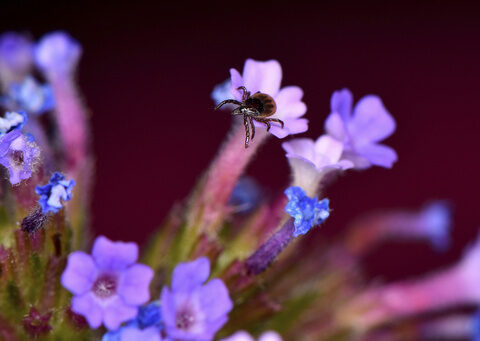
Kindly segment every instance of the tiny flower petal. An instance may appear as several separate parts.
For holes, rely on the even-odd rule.
[[[247,59],[244,66],[243,75],[244,85],[252,94],[258,91],[274,96],[279,92],[282,76],[282,70],[278,61],[272,60],[262,62],[251,59]]]
[[[258,341],[282,341],[282,340],[281,336],[277,333],[273,331],[267,331],[261,335]]]
[[[91,292],[87,292],[86,294],[74,296],[71,303],[72,307],[72,311],[81,315],[85,317],[90,327],[96,329],[101,325],[104,318],[102,308],[98,304]]]
[[[91,256],[81,251],[77,251],[72,253],[69,255],[67,265],[61,277],[61,282],[64,287],[76,295],[80,295],[85,293],[90,290],[96,278],[97,274],[96,268],[93,260]]]
[[[233,304],[229,296],[228,290],[224,283],[219,279],[213,279],[199,289],[200,303],[203,309],[209,320],[215,320],[220,318],[227,314],[233,307]]]
[[[127,327],[122,330],[122,332],[120,337],[120,341],[136,341],[140,340],[145,341],[161,341],[162,339],[159,332],[156,328],[151,327],[143,330],[133,327]]]
[[[132,306],[128,305],[119,297],[115,297],[105,306],[103,311],[104,317],[104,323],[107,328],[111,330],[118,329],[121,323],[129,320],[135,318],[138,312],[138,306]]]
[[[182,263],[178,264],[174,270],[172,280],[172,290],[177,291],[188,291],[192,290],[200,285],[205,282],[208,278],[210,271],[210,263],[207,257],[201,257],[192,262]]]
[[[368,144],[357,149],[363,157],[368,160],[371,164],[384,167],[385,168],[391,168],[398,159],[398,157],[394,149],[384,145],[380,144]]]
[[[347,121],[350,119],[352,110],[353,100],[353,96],[350,90],[346,89],[341,89],[343,90],[336,91],[332,94],[331,101],[331,112],[339,115],[342,120]]]
[[[119,294],[123,297],[125,303],[132,305],[138,305],[142,304],[150,299],[149,285],[152,279],[154,274],[152,269],[146,265],[140,264],[136,264],[127,269],[124,273],[124,278],[121,282],[118,289]]]
[[[98,267],[102,269],[122,270],[135,263],[138,258],[138,246],[132,242],[113,242],[103,236],[99,236],[94,243],[92,250],[92,255]]]

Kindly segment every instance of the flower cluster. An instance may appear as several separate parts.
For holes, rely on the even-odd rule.
[[[82,51],[81,45],[65,32],[52,32],[35,42],[27,36],[11,32],[0,36],[0,106],[5,109],[0,121],[0,163],[9,173],[9,183],[3,178],[0,213],[0,334],[6,340],[53,339],[57,340],[148,341],[204,341],[359,340],[438,339],[447,335],[453,339],[478,336],[478,319],[462,307],[480,306],[480,242],[476,242],[458,263],[422,279],[372,285],[362,267],[362,256],[384,240],[429,241],[438,251],[448,248],[451,220],[450,204],[438,200],[418,210],[395,210],[372,213],[356,220],[340,235],[330,236],[327,242],[320,238],[329,229],[330,201],[323,196],[337,175],[376,166],[390,168],[398,160],[395,151],[382,143],[396,128],[394,120],[378,96],[366,95],[354,105],[352,93],[346,89],[335,91],[331,97],[330,112],[325,113],[325,133],[313,139],[290,137],[309,130],[302,88],[297,86],[281,86],[283,72],[279,62],[247,59],[242,72],[232,68],[228,80],[215,87],[212,96],[216,104],[230,98],[230,104],[248,106],[247,115],[261,114],[264,103],[258,98],[268,98],[270,108],[276,107],[271,127],[261,121],[250,124],[253,141],[248,149],[243,142],[247,131],[234,115],[232,129],[218,154],[188,199],[188,205],[175,206],[162,226],[141,250],[134,242],[112,241],[102,235],[89,244],[89,195],[93,167],[86,110],[78,92],[74,76]],[[267,195],[261,184],[244,173],[261,144],[268,141],[270,135],[286,140],[281,144],[291,171],[291,180],[288,185]],[[55,123],[46,131],[39,114],[44,113]],[[260,96],[242,99],[243,91]],[[470,328],[467,332],[457,327],[462,323]],[[316,234],[307,232],[322,223]],[[443,310],[443,315],[427,313]]]

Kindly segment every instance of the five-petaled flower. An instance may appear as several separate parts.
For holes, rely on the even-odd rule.
[[[303,188],[309,195],[314,195],[317,187],[320,181],[325,174],[334,170],[344,170],[353,167],[353,163],[348,160],[341,159],[344,145],[326,134],[320,137],[315,141],[308,138],[302,138],[294,139],[281,144],[286,153],[293,175],[293,185]]]
[[[17,128],[0,137],[0,164],[7,168],[9,172],[11,185],[19,184],[23,180],[30,178],[32,173],[32,170],[40,154],[40,152],[36,144],[28,140]]]
[[[285,190],[285,193],[289,201],[284,209],[290,216],[294,218],[294,227],[295,225],[294,237],[305,234],[314,226],[318,225],[328,218],[329,214],[329,199],[323,199],[320,201],[316,198],[311,198],[306,195],[304,190],[299,187],[290,187]]]
[[[308,120],[300,117],[304,115],[307,109],[305,103],[302,102],[303,92],[301,88],[297,86],[289,86],[280,88],[282,76],[282,70],[278,61],[272,60],[262,62],[251,59],[247,59],[245,63],[242,76],[235,68],[230,69],[231,79],[231,92],[237,100],[242,100],[242,92],[236,89],[241,86],[245,86],[248,91],[253,94],[259,91],[273,97],[277,106],[276,113],[270,118],[276,118],[282,120],[285,124],[283,129],[277,124],[272,124],[270,132],[278,138],[283,138],[289,135],[301,133],[307,131],[308,127]],[[255,126],[265,128],[265,124],[254,122]]]
[[[66,201],[71,199],[73,187],[75,186],[75,180],[65,180],[65,175],[55,172],[51,177],[48,184],[41,186],[35,186],[35,192],[40,196],[39,203],[42,209],[42,212],[45,213],[51,212],[56,213],[63,207],[61,200]]]
[[[234,306],[229,296],[228,290],[222,280],[218,279],[213,279],[204,285],[210,274],[210,264],[206,256],[191,262],[178,264],[173,273],[171,288],[164,287],[161,294],[162,310],[162,315],[165,331],[168,337],[175,340],[204,341],[208,341],[213,339],[216,332],[226,323],[228,319],[227,315]]]
[[[69,254],[67,266],[61,278],[61,282],[64,287],[74,294],[71,304],[73,311],[84,316],[92,328],[97,328],[103,323],[108,329],[115,330],[124,322],[134,318],[138,312],[138,307],[150,299],[149,286],[150,282],[153,277],[153,270],[145,265],[136,263],[138,256],[138,247],[135,243],[113,242],[100,235],[93,244],[92,256],[80,251]]]
[[[389,136],[395,131],[396,125],[394,119],[386,109],[378,96],[372,95],[368,95],[359,100],[355,106],[352,114],[353,95],[348,89],[344,89],[334,92],[331,98],[331,112],[325,123],[325,128],[328,134],[335,138],[344,144],[344,153],[343,157],[349,159],[354,163],[356,168],[362,169],[374,165],[390,168],[397,159],[397,154],[392,148],[378,143]]]

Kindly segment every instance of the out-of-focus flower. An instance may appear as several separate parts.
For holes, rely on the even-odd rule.
[[[22,321],[25,330],[31,337],[36,338],[41,335],[48,333],[52,328],[49,322],[53,312],[50,312],[45,314],[41,314],[35,307],[31,307],[28,315],[23,318]]]
[[[40,154],[40,153],[37,147],[33,142],[29,142],[19,130],[13,130],[0,138],[0,164],[8,169],[10,176],[10,181],[12,185],[18,184],[21,181],[30,178],[35,163]]]
[[[35,47],[35,62],[38,68],[43,72],[51,76],[63,76],[72,74],[76,67],[82,51],[80,44],[69,35],[67,32],[57,31],[44,35]]]
[[[151,327],[143,329],[139,328],[134,325],[127,325],[116,330],[107,332],[102,338],[102,341],[136,341],[140,340],[145,341],[161,341],[162,339],[159,331],[157,328]]]
[[[32,114],[41,114],[54,108],[55,103],[51,86],[39,84],[32,76],[28,76],[20,83],[13,83],[10,87],[8,93],[1,100],[6,107],[15,110],[20,109]]]
[[[232,96],[231,91],[231,81],[232,80],[228,79],[223,82],[215,86],[211,94],[211,97],[215,104],[216,105],[217,105],[224,100],[228,99]],[[226,107],[226,105],[223,107],[222,108]]]
[[[374,165],[390,168],[397,159],[397,154],[392,148],[378,143],[390,135],[395,131],[396,125],[394,119],[386,109],[378,96],[370,95],[364,96],[355,106],[352,113],[353,94],[347,89],[334,92],[331,98],[331,112],[325,123],[325,128],[328,134],[344,144],[344,153],[343,157],[349,159],[354,162],[356,168],[362,169]]]
[[[331,171],[338,170],[345,170],[353,167],[353,163],[348,160],[341,159],[344,145],[328,135],[322,135],[315,142],[311,139],[305,138],[294,139],[281,144],[286,153],[293,175],[293,186],[297,186],[302,188],[310,195],[315,195],[316,190],[320,181],[325,174]]]
[[[294,218],[295,231],[294,232],[294,237],[306,234],[312,227],[320,224],[328,218],[329,214],[329,199],[323,199],[319,202],[317,198],[312,198],[308,197],[303,189],[299,187],[289,187],[285,192],[289,201],[285,207],[285,211]]]
[[[33,59],[33,44],[26,36],[13,32],[8,32],[0,35],[0,69],[4,70],[8,69],[10,72],[21,75],[24,74],[26,75],[31,67]]]
[[[229,320],[227,315],[234,306],[229,296],[228,290],[222,280],[218,279],[213,279],[204,285],[210,274],[210,264],[207,258],[203,257],[194,261],[177,265],[173,273],[171,288],[164,287],[162,291],[161,298],[162,316],[164,323],[165,332],[169,338],[177,340],[193,340],[204,341],[212,340],[217,331]]]
[[[223,341],[255,341],[255,339],[248,333],[244,331],[239,331],[234,334],[230,336],[227,338],[220,340]],[[264,333],[258,338],[258,341],[282,341],[282,340],[281,336],[277,333],[273,331],[268,331]]]
[[[228,203],[232,207],[232,211],[235,213],[245,214],[249,213],[256,208],[262,199],[261,197],[262,193],[261,189],[254,179],[247,177],[242,177],[236,184],[234,188],[231,196]]]
[[[138,312],[138,307],[148,301],[150,296],[149,289],[150,282],[153,277],[153,271],[148,266],[136,263],[138,256],[138,248],[135,243],[113,242],[100,235],[94,243],[91,256],[79,251],[71,253],[68,258],[67,266],[61,277],[61,282],[64,287],[74,294],[72,301],[72,311],[85,316],[91,328],[98,328],[102,323],[109,329],[118,329],[121,323],[134,318]]]
[[[282,76],[282,70],[278,61],[272,60],[262,62],[251,59],[247,59],[245,63],[242,76],[235,68],[230,69],[231,79],[231,92],[237,100],[241,100],[242,94],[237,88],[244,85],[250,93],[253,94],[259,91],[273,97],[276,103],[277,107],[276,113],[269,118],[278,118],[284,122],[284,126],[283,130],[277,123],[272,124],[270,132],[278,138],[283,138],[289,135],[301,133],[308,130],[308,120],[299,117],[304,115],[307,109],[305,103],[301,100],[303,96],[303,92],[301,88],[297,86],[289,86],[280,88]],[[254,121],[255,126],[266,129],[265,124]]]
[[[27,121],[27,117],[25,113],[23,112],[6,112],[5,117],[0,117],[0,136],[1,136],[15,129],[21,130]]]
[[[43,213],[51,212],[56,213],[63,207],[62,201],[68,201],[71,199],[73,187],[75,186],[75,180],[66,180],[64,175],[57,172],[55,172],[51,177],[48,184],[41,186],[35,186],[35,192],[40,196],[39,203],[42,209]]]

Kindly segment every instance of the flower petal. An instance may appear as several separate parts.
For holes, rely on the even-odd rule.
[[[174,292],[181,291],[187,292],[192,290],[202,284],[207,280],[210,273],[210,264],[209,259],[205,257],[201,257],[191,262],[182,263],[178,264],[174,270],[172,279],[172,283],[171,287]]]
[[[338,113],[342,119],[342,120],[347,121],[350,119],[352,110],[353,96],[349,89],[344,88],[344,89],[336,91],[332,94],[331,101],[331,113]]]
[[[176,311],[175,300],[173,295],[167,287],[163,287],[161,295],[161,304],[162,318],[166,326],[169,327],[175,326],[176,318]]]
[[[238,90],[238,87],[244,86],[244,82],[242,77],[240,73],[235,69],[231,67],[230,72],[231,77],[230,90],[231,94],[238,100],[241,101],[242,99],[242,92]]]
[[[277,111],[274,116],[282,120],[289,118],[299,117],[304,115],[307,109],[307,107],[303,101],[302,103],[303,91],[300,87],[296,86],[286,86],[288,87],[283,87],[275,97],[275,101],[277,105]]]
[[[140,305],[146,303],[150,298],[149,286],[154,274],[151,268],[142,264],[135,264],[129,268],[123,273],[123,277],[118,289],[118,293],[127,304],[134,305]]]
[[[314,146],[315,144],[313,140],[308,138],[297,138],[291,140],[287,142],[282,143],[282,147],[286,152],[288,157],[297,157],[299,156],[313,163],[314,157]]]
[[[332,112],[327,118],[325,122],[325,129],[328,134],[333,137],[340,141],[345,142],[347,135],[345,124],[345,121],[343,121],[340,115],[336,112]]]
[[[96,300],[90,292],[89,292],[81,296],[73,296],[71,303],[72,311],[85,317],[90,327],[94,329],[98,328],[102,324],[103,316],[103,310],[98,304]]]
[[[218,279],[213,279],[205,285],[198,289],[201,310],[204,312],[208,320],[212,321],[220,318],[230,312],[233,307],[233,304],[229,296],[228,290],[222,280]]]
[[[328,135],[322,135],[315,141],[314,148],[314,155],[317,156],[315,160],[315,164],[319,169],[323,167],[328,166],[335,164],[339,161],[343,151],[343,143],[342,143]],[[318,157],[322,156],[322,158]]]
[[[138,307],[128,305],[118,296],[109,301],[108,304],[103,308],[104,318],[104,323],[107,329],[112,330],[118,329],[122,323],[129,320],[134,318],[138,312]]]
[[[281,336],[277,333],[273,331],[267,331],[261,335],[258,341],[282,341],[282,340]]]
[[[67,265],[61,277],[61,282],[64,287],[75,295],[80,295],[85,293],[90,290],[97,276],[97,269],[91,256],[83,252],[78,251],[70,254],[68,258]]]
[[[391,148],[387,146],[380,144],[371,144],[364,146],[358,150],[359,154],[366,158],[371,164],[387,168],[391,168],[398,158],[396,152]]]
[[[103,236],[99,236],[95,242],[92,251],[92,255],[95,262],[100,269],[111,270],[122,270],[130,265],[134,264],[138,257],[138,246],[132,242],[113,242]]]
[[[247,59],[243,71],[243,78],[245,87],[253,94],[258,91],[268,94],[273,97],[275,97],[279,91],[282,77],[282,70],[279,62],[275,60],[271,60],[263,62],[251,59]]]
[[[353,117],[348,124],[348,129],[356,147],[361,147],[361,146],[382,140],[389,136],[395,131],[396,125],[394,119],[384,106],[379,96],[369,95],[362,98],[356,105],[354,110]]]
[[[221,341],[255,341],[253,337],[251,335],[244,331],[239,331],[234,334],[224,339],[220,340]]]

